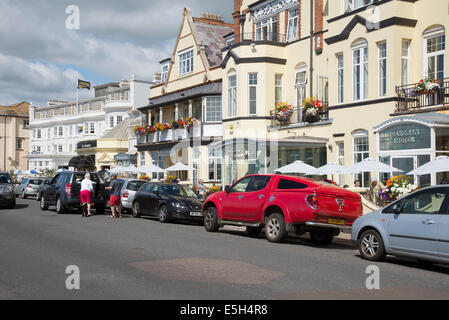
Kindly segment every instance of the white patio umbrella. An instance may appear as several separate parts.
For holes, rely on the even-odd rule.
[[[180,162],[179,162],[174,165],[164,170],[168,171],[166,172],[183,171],[196,171],[197,169],[191,167],[184,164]]]
[[[331,162],[317,169],[316,174],[319,175],[325,175],[344,174],[351,174],[350,170],[346,167],[345,167],[333,162]]]
[[[311,175],[315,175],[317,171],[318,170],[314,167],[309,165],[299,160],[296,161],[283,167],[277,169],[274,171],[285,174],[288,173],[294,173]]]
[[[137,168],[139,173],[148,173],[146,172],[153,173],[166,173],[166,170],[163,169],[155,165],[150,165],[148,166],[144,166]]]
[[[362,161],[348,168],[347,167],[348,173],[349,174],[356,174],[366,172],[384,173],[397,172],[402,172],[402,170],[396,168],[380,162],[372,158],[367,158]]]
[[[138,168],[136,166],[132,165],[129,166],[124,168],[123,167],[123,172],[128,173],[138,173],[140,172]]]
[[[408,175],[425,175],[434,173],[447,172],[449,171],[449,157],[445,156],[440,156],[435,159],[435,160],[425,164],[423,166],[419,167],[416,169],[407,174]]]
[[[123,172],[123,171],[125,168],[121,166],[116,167],[109,170],[111,171],[108,171],[112,174],[115,174]]]

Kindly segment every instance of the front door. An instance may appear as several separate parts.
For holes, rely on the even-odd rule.
[[[400,213],[393,215],[389,221],[389,229],[390,245],[391,249],[401,253],[410,254],[420,254],[432,257],[438,256],[438,232],[440,220],[440,211],[446,196],[440,189],[428,189],[412,194],[403,200]]]

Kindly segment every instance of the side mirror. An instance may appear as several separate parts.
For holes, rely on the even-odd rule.
[[[225,191],[226,193],[230,193],[231,189],[230,186],[225,186]]]
[[[393,210],[395,214],[400,214],[402,210],[401,206],[397,204],[396,203],[393,207]]]

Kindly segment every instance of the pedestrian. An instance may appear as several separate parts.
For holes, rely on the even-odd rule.
[[[198,185],[199,194],[204,201],[206,194],[208,190],[207,186],[205,185],[203,180],[201,179],[200,178]]]
[[[82,217],[88,217],[92,216],[91,211],[91,195],[94,189],[93,186],[90,175],[91,174],[87,173],[86,172],[84,180],[82,180],[81,184],[80,199],[82,207]]]
[[[111,181],[109,187],[105,188],[107,190],[111,190],[110,193],[110,203],[112,214],[111,218],[117,218],[117,212],[120,219],[121,217],[122,219],[121,206],[121,191],[122,187],[121,183],[117,180],[117,174],[116,176],[115,174],[111,176]]]
[[[361,184],[359,180],[355,180],[357,181],[354,181],[354,185],[356,188],[360,188],[361,186]]]

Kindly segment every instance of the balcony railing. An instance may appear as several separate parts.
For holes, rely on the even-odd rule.
[[[286,35],[282,34],[274,33],[268,33],[253,32],[249,33],[245,33],[236,35],[235,38],[240,40],[240,36],[242,35],[242,37],[241,41],[268,41],[270,42],[284,44],[288,42],[287,39]],[[293,39],[291,40],[295,40],[297,39]]]
[[[275,118],[276,113],[275,109],[270,112],[271,122],[270,128],[280,127],[295,125],[304,125],[322,122],[329,120],[329,109],[326,107],[319,111],[315,116],[311,115],[307,115],[303,107],[294,107],[292,115],[288,120],[282,121]]]
[[[445,78],[439,87],[433,90],[426,90],[418,91],[416,85],[414,84],[405,85],[396,87],[396,91],[398,99],[396,106],[395,112],[400,113],[417,112],[419,111],[442,106],[449,106],[449,78]]]
[[[148,144],[170,142],[174,142],[182,140],[196,137],[200,137],[201,127],[196,128],[192,127],[188,129],[182,128],[174,129],[170,129],[162,131],[158,131],[150,133],[139,135],[137,137],[137,145],[144,144]]]

